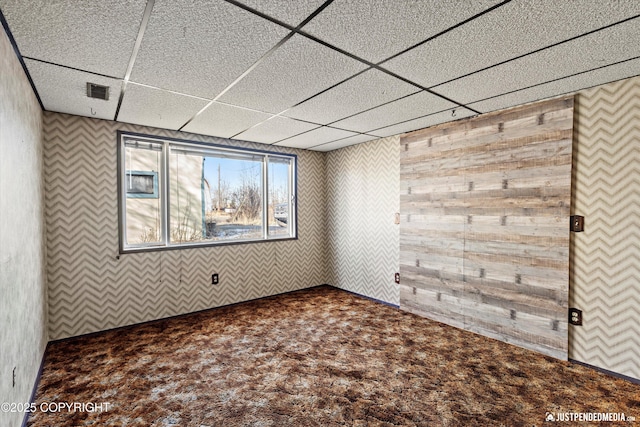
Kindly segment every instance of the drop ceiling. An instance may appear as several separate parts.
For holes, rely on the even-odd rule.
[[[44,110],[289,147],[325,151],[567,93],[640,74],[640,0],[460,0],[456,1],[416,0],[113,0],[90,1],[64,0],[0,0],[1,17]],[[86,82],[109,86],[110,99],[101,100],[86,97]]]

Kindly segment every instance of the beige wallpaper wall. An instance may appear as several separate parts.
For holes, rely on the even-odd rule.
[[[0,403],[28,402],[47,342],[46,293],[44,270],[44,233],[42,211],[42,137],[41,110],[23,70],[4,31],[0,29],[0,363]],[[22,420],[24,413],[0,411],[0,426],[18,426]]]
[[[583,326],[571,326],[569,356],[574,359],[628,376],[640,379],[640,76],[580,92],[576,97],[574,160],[573,168],[574,178],[572,209],[574,214],[585,215],[585,232],[573,234],[571,264],[570,305],[583,310]]]
[[[399,226],[394,223],[395,213],[399,211],[399,137],[395,136],[327,152],[327,173],[326,180],[327,192],[328,270],[330,274],[329,283],[337,287],[396,305],[399,305],[399,292],[394,280],[394,274],[399,271]]]
[[[325,225],[325,158],[323,153],[266,146],[247,142],[234,144],[298,154],[298,240],[119,255],[118,250],[117,152],[116,131],[121,130],[224,144],[229,144],[228,140],[47,112],[43,116],[47,243],[47,272],[51,339],[57,339],[199,310],[327,283]],[[211,286],[211,273],[219,273],[220,285]]]

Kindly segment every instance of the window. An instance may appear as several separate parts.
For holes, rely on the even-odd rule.
[[[134,251],[176,247],[185,247],[296,238],[295,191],[296,155],[237,149],[228,147],[149,137],[135,134],[119,133],[119,174],[121,251]]]
[[[158,177],[157,172],[151,171],[131,171],[127,170],[125,179],[126,193],[128,198],[158,198]]]

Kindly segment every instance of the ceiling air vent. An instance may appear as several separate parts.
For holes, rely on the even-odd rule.
[[[109,87],[87,82],[87,97],[94,98],[104,100],[109,100]]]

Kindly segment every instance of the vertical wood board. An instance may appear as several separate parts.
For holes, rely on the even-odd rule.
[[[400,140],[400,197],[401,219],[400,233],[401,309],[563,359],[567,358],[568,337],[567,330],[569,251],[569,230],[573,121],[573,97],[566,97],[527,105],[404,134]]]

